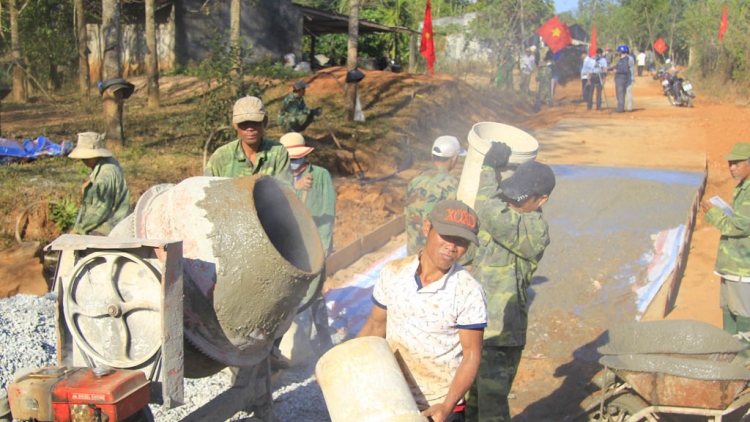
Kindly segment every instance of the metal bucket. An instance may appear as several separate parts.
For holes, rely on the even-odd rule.
[[[189,178],[176,185],[159,185],[145,192],[139,200],[132,216],[113,231],[116,236],[130,230],[138,238],[173,239],[183,241],[185,350],[185,373],[187,377],[209,376],[227,366],[251,366],[266,358],[275,338],[281,337],[291,324],[297,308],[311,281],[322,269],[324,258],[323,250],[314,221],[296,195],[271,176],[259,175],[254,177],[226,178],[201,177]]]

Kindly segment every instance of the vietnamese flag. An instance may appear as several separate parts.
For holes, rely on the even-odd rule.
[[[719,37],[718,35],[719,40],[723,41],[724,35],[727,31],[728,25],[727,10],[727,6],[725,5],[724,4],[722,18],[721,20],[719,32]]]
[[[591,37],[591,41],[589,51],[589,57],[594,57],[596,54],[597,47],[596,28],[596,23],[594,23],[593,26]]]
[[[433,35],[430,0],[428,0],[426,6],[424,18],[423,29],[421,36],[421,40],[419,52],[426,59],[430,73],[434,74],[435,51],[433,39]]]
[[[568,45],[572,42],[572,38],[567,27],[559,22],[558,16],[554,16],[542,26],[535,31],[544,41],[549,47],[552,52],[556,53]]]
[[[664,42],[661,37],[657,39],[657,40],[653,45],[656,52],[660,53],[658,54],[663,54],[668,48],[666,44]]]

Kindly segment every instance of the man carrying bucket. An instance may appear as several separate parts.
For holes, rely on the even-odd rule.
[[[717,228],[721,234],[714,273],[721,277],[720,296],[720,305],[723,311],[723,329],[731,334],[739,336],[746,348],[750,345],[750,180],[750,143],[738,142],[733,147],[729,154],[724,157],[728,160],[730,174],[738,183],[734,190],[730,209],[725,210],[710,200],[703,200],[700,207],[705,213],[704,220]]]
[[[549,242],[548,225],[542,215],[541,206],[546,203],[555,185],[555,177],[549,166],[531,160],[520,165],[512,176],[498,183],[498,174],[507,165],[511,150],[505,143],[493,142],[483,161],[475,207],[482,225],[478,235],[479,243],[473,263],[472,275],[481,282],[487,295],[488,307],[488,322],[483,341],[482,362],[474,384],[471,389],[467,411],[467,421],[494,422],[511,420],[508,399],[526,341],[526,333],[528,322],[527,289]]]
[[[407,255],[416,255],[425,244],[426,239],[421,230],[426,217],[435,205],[443,199],[456,199],[458,183],[454,177],[450,175],[450,171],[455,167],[459,156],[466,156],[466,151],[462,149],[457,138],[452,136],[440,136],[434,141],[432,149],[432,167],[415,177],[408,185],[405,212],[407,243]]]
[[[470,243],[477,244],[478,220],[473,210],[459,200],[447,200],[437,203],[423,223],[423,232],[427,239],[424,249],[419,254],[387,263],[381,271],[373,291],[374,308],[357,337],[374,336],[386,338],[398,361],[420,411],[434,422],[463,422],[465,405],[464,396],[473,382],[480,364],[482,344],[482,334],[487,321],[486,302],[482,286],[457,262],[466,251]]]

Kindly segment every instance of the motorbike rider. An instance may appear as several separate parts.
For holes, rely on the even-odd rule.
[[[681,94],[682,90],[682,79],[678,77],[678,72],[675,67],[672,63],[671,59],[666,59],[666,65],[670,67],[676,71],[672,74],[668,74],[668,79],[670,83],[673,95],[675,102],[682,102],[682,98]]]

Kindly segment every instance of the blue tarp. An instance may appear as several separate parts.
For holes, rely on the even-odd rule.
[[[68,154],[73,148],[73,144],[69,141],[63,141],[58,145],[47,138],[42,136],[33,140],[27,139],[20,143],[10,139],[0,138],[0,163],[24,161],[30,161],[45,156],[63,156]]]

